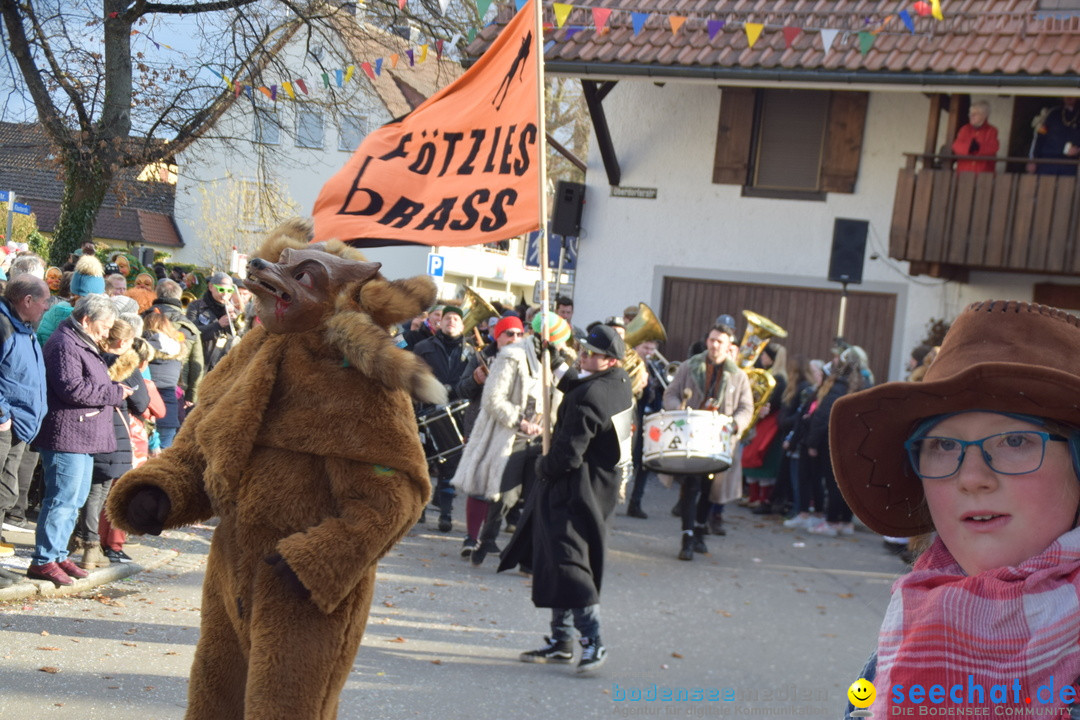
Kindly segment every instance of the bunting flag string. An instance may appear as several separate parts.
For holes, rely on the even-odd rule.
[[[749,47],[754,47],[764,32],[779,30],[783,35],[786,47],[790,49],[800,34],[810,32],[820,33],[825,53],[829,52],[840,35],[857,34],[859,50],[864,55],[871,49],[878,35],[887,31],[892,22],[900,20],[906,32],[916,33],[915,16],[931,17],[940,22],[945,19],[941,6],[941,0],[917,0],[908,7],[887,15],[878,22],[867,19],[865,25],[874,27],[859,29],[845,29],[713,19],[705,18],[709,41],[713,42],[724,28],[743,27]],[[659,17],[661,21],[666,20],[673,34],[678,34],[688,19],[698,19],[691,16],[596,7],[592,5],[575,5],[571,2],[553,2],[551,6],[555,21],[553,25],[545,25],[546,29],[562,29],[565,33],[565,40],[580,32],[591,29],[598,35],[610,29],[610,20],[612,13],[629,13],[634,36],[641,33],[652,18]],[[591,11],[593,22],[592,26],[568,23],[573,11],[578,9]],[[486,0],[475,0],[479,9]]]
[[[820,33],[823,50],[830,53],[838,37],[852,35],[857,37],[859,52],[864,55],[869,52],[879,34],[887,31],[891,23],[898,20],[905,32],[916,33],[915,17],[931,17],[940,22],[945,20],[940,0],[915,0],[911,5],[888,15],[872,27],[847,29],[738,21],[704,18],[709,40],[713,42],[724,29],[743,28],[749,47],[753,48],[765,32],[782,32],[786,48],[791,48],[801,34],[809,32]],[[562,29],[567,40],[578,33],[590,29],[599,34],[609,31],[612,13],[629,13],[634,36],[639,35],[654,16],[666,21],[673,35],[680,34],[688,20],[698,20],[693,16],[625,10],[592,6],[578,6],[570,2],[551,2],[554,23],[545,23],[545,30]],[[280,98],[295,100],[298,94],[310,95],[306,78],[296,78],[268,86],[255,87],[236,82],[223,73],[208,68],[237,98],[242,93],[255,98],[258,91],[275,103],[279,98],[278,88],[283,91]],[[342,88],[354,79],[355,65],[321,71],[322,87],[327,90]],[[397,69],[400,58],[399,52],[388,56],[362,61],[360,67],[364,74],[373,81],[380,76],[387,60],[391,68]],[[429,44],[419,45],[419,54],[413,46],[404,51],[411,68],[428,60]],[[435,39],[435,55],[441,61],[445,47],[457,47],[463,36],[459,33],[448,41]],[[567,24],[574,10],[589,10],[593,25]],[[467,0],[474,4],[479,17],[483,20],[491,6],[493,0]],[[183,53],[134,28],[130,35],[142,35],[157,48]],[[466,35],[466,42],[471,43],[475,38],[479,28],[470,27]],[[450,0],[439,0],[439,8],[444,14]],[[399,9],[404,9],[408,0],[398,0]],[[526,0],[516,0],[515,4],[520,7]],[[873,22],[867,18],[866,23],[869,27]]]

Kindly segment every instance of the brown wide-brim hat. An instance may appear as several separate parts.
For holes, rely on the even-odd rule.
[[[922,382],[891,382],[840,398],[832,408],[829,431],[831,459],[837,482],[850,508],[871,530],[888,536],[909,537],[933,530],[925,504],[921,481],[911,467],[903,444],[921,421],[942,414],[979,410],[1026,414],[1080,426],[1080,320],[1064,311],[1041,305],[1015,301],[987,301],[972,304],[955,319]]]

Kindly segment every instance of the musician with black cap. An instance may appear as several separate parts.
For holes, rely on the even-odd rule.
[[[500,571],[525,563],[533,568],[532,599],[536,607],[552,609],[551,634],[541,648],[520,654],[522,662],[567,664],[573,661],[573,637],[575,627],[581,636],[582,653],[576,671],[588,673],[605,663],[607,652],[600,639],[599,604],[608,530],[624,479],[628,476],[633,411],[630,377],[618,366],[625,353],[625,344],[613,328],[601,324],[593,327],[581,343],[580,372],[568,371],[558,385],[563,394],[548,452],[536,461],[537,482],[528,499],[518,529],[502,555]]]

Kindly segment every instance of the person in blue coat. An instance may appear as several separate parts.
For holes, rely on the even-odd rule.
[[[47,283],[33,275],[23,274],[10,279],[0,300],[0,524],[19,498],[18,471],[23,455],[29,443],[38,433],[47,408],[45,370],[42,349],[36,338],[34,328],[49,306],[50,293]],[[0,542],[0,556],[14,555],[14,547]],[[13,578],[0,576],[0,587],[13,583]]]

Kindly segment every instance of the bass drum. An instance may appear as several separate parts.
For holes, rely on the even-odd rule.
[[[674,410],[658,412],[645,417],[643,432],[643,466],[655,471],[675,475],[693,475],[723,472],[731,467],[736,443],[735,425],[732,417],[707,410]]]
[[[417,418],[421,441],[424,447],[426,458],[430,461],[444,461],[462,452],[466,439],[462,431],[465,412],[469,405],[469,401],[461,400],[450,404],[437,406]]]

